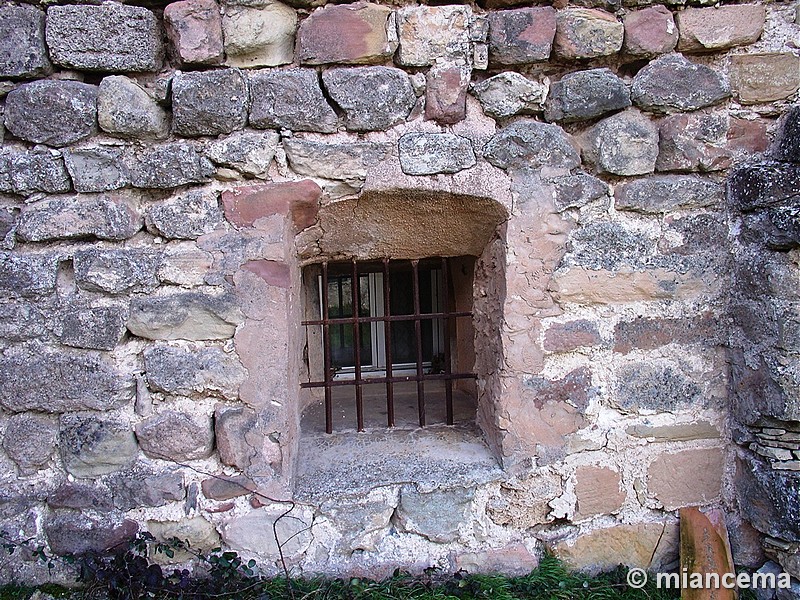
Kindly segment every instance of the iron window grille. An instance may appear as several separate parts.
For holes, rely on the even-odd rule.
[[[321,318],[302,321],[304,327],[320,326],[322,330],[323,379],[300,384],[304,388],[324,388],[325,418],[326,433],[333,431],[333,387],[351,386],[355,388],[357,431],[364,431],[363,385],[385,383],[387,410],[387,427],[395,427],[394,384],[416,381],[418,422],[420,427],[426,426],[425,381],[444,381],[446,424],[454,424],[453,395],[454,380],[475,379],[475,373],[453,372],[450,329],[454,319],[472,317],[472,312],[451,310],[450,290],[452,282],[447,257],[419,260],[390,260],[386,258],[381,261],[322,262],[319,279]],[[392,274],[410,271],[411,287],[411,302],[407,310],[392,311]],[[412,355],[397,363],[392,338],[401,327],[413,338]],[[375,292],[369,297],[382,299],[381,311],[372,311],[365,307],[362,294],[365,284]],[[383,358],[368,364],[364,347],[366,329],[370,334],[372,351]],[[352,358],[352,365],[341,367],[334,363],[341,359],[341,349]],[[430,286],[421,286],[420,271],[431,275]],[[344,315],[343,306],[349,301],[350,314]],[[345,337],[352,345],[352,350],[344,343]],[[342,346],[334,349],[335,342]]]

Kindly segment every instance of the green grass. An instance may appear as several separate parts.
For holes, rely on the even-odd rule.
[[[308,600],[594,600],[674,600],[680,597],[680,590],[658,590],[653,583],[640,590],[630,589],[625,580],[627,569],[621,567],[612,572],[592,577],[570,572],[555,558],[546,556],[536,570],[525,576],[512,578],[501,576],[477,575],[458,575],[445,577],[434,573],[419,577],[398,573],[388,579],[378,582],[362,579],[296,579],[291,582],[292,594],[284,579],[252,580],[239,581],[234,589],[228,588],[227,593],[210,595],[192,595],[193,600],[208,599],[264,600],[281,599]],[[27,600],[33,592],[33,587],[12,587],[0,588],[0,600]],[[73,593],[74,600],[100,597],[96,589]],[[41,591],[61,596],[65,591],[52,587]],[[156,593],[150,598],[179,598],[175,595],[164,595]]]

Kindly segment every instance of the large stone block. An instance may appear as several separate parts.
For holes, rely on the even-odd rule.
[[[191,242],[168,243],[160,257],[160,263],[158,267],[158,280],[162,283],[191,287],[205,284],[205,278],[211,271],[214,261],[212,254],[201,249]]]
[[[249,74],[252,103],[250,109],[250,123],[252,127],[265,128],[288,129],[294,131],[312,131],[324,133],[333,133],[337,130],[338,117],[325,98],[322,92],[317,72],[312,69],[289,69],[256,71]]]
[[[91,291],[115,294],[150,291],[159,284],[155,274],[160,260],[156,252],[143,248],[109,249],[95,248],[77,251],[74,257],[75,280],[79,288]]]
[[[563,493],[562,477],[554,473],[544,472],[542,473],[531,473],[523,477],[508,479],[500,484],[499,497],[490,499],[487,505],[487,513],[491,520],[498,525],[522,529],[528,529],[551,521],[555,518],[551,515],[552,509],[548,504]]]
[[[139,528],[138,524],[130,520],[111,520],[106,517],[100,518],[71,511],[54,513],[48,517],[44,524],[44,530],[51,552],[59,556],[79,556],[89,553],[97,553],[104,554],[113,549],[121,547],[135,538]]]
[[[19,342],[30,339],[44,339],[48,337],[49,331],[46,326],[46,319],[43,313],[34,303],[17,300],[10,300],[0,303],[0,339],[11,342]]]
[[[132,238],[142,227],[142,218],[134,204],[126,196],[109,194],[73,195],[52,197],[27,205],[21,213],[17,233],[19,238],[26,241],[43,241],[61,239],[86,238],[94,238],[106,240],[122,240]]]
[[[624,38],[624,27],[613,14],[599,9],[583,8],[566,8],[558,12],[556,17],[557,27],[554,43],[554,50],[557,56],[567,59],[581,59],[613,55],[621,50]]]
[[[122,188],[126,186],[127,179],[122,160],[123,150],[117,147],[104,145],[67,149],[63,151],[65,165],[73,182],[74,187],[77,192],[103,192]]]
[[[397,47],[396,33],[389,28],[394,27],[392,8],[361,1],[347,5],[329,5],[315,11],[301,23],[298,33],[298,57],[301,63],[313,65],[334,63],[343,64],[368,64],[381,63],[391,58]]]
[[[171,53],[181,65],[213,65],[220,64],[224,58],[224,54],[220,8],[215,0],[182,0],[168,5],[164,8],[164,21],[167,37],[171,46]]]
[[[767,53],[734,55],[730,57],[730,63],[729,70],[733,89],[740,103],[747,105],[778,101],[788,98],[794,94],[800,87],[800,57],[788,52],[786,53]]]
[[[730,96],[730,85],[726,77],[709,66],[692,63],[680,54],[669,54],[656,59],[640,70],[634,78],[631,90],[631,96],[634,104],[646,110],[661,113],[669,113],[695,110],[715,104]]]
[[[759,39],[765,25],[766,11],[764,5],[752,4],[739,4],[716,7],[702,8],[688,8],[677,13],[676,20],[680,35],[676,49],[681,52],[714,52],[753,43]]]
[[[456,570],[472,574],[485,574],[494,575],[498,573],[513,577],[523,577],[528,575],[539,566],[539,558],[534,554],[522,543],[513,543],[503,547],[459,554],[453,559],[452,563]]]
[[[699,384],[686,375],[679,366],[663,361],[652,360],[648,362],[632,363],[619,369],[615,392],[611,400],[613,404],[623,410],[632,412],[640,410],[666,412],[687,407],[703,399],[703,391]]]
[[[434,120],[443,125],[447,124],[452,125],[464,119],[466,115],[466,96],[471,74],[471,69],[465,65],[444,64],[431,66],[426,75],[425,98],[425,119]]]
[[[224,501],[250,494],[258,489],[251,479],[244,475],[240,475],[230,476],[222,474],[213,476],[202,481],[201,486],[203,494],[206,498],[218,501]]]
[[[244,74],[238,69],[218,69],[218,70],[190,72],[177,74],[172,81],[173,130],[179,135],[188,136],[196,136],[226,134],[242,128],[246,125],[249,106],[249,96],[247,80]]]
[[[52,6],[47,10],[46,39],[52,61],[62,66],[79,70],[131,72],[155,72],[161,67],[162,51],[161,29],[155,14],[146,8],[115,3],[106,3],[98,6],[82,5]]]
[[[784,205],[793,205],[800,194],[800,166],[779,162],[763,162],[751,165],[742,165],[735,168],[730,173],[727,185],[729,198],[733,207],[742,212],[746,212]]]
[[[630,92],[623,81],[606,68],[600,68],[575,72],[567,75],[551,85],[545,110],[545,118],[549,121],[572,122],[590,119],[611,112],[626,108],[631,105]]]
[[[696,317],[676,318],[672,319],[639,317],[631,321],[620,321],[615,328],[615,337],[614,350],[618,352],[627,353],[634,349],[647,350],[654,349],[672,343],[687,345],[697,343],[704,343],[709,346],[721,344],[724,338],[724,333],[713,313],[706,313]]]
[[[316,219],[322,194],[321,188],[311,180],[293,182],[280,182],[240,187],[232,191],[223,192],[222,198],[226,219],[239,227],[253,227],[259,219],[278,214],[290,217],[294,230],[298,232],[313,224]]]
[[[729,127],[727,115],[720,113],[699,113],[668,116],[661,121],[660,130],[659,155],[656,164],[657,171],[718,171],[730,166],[733,156],[732,152],[727,148]]]
[[[66,481],[47,497],[47,504],[49,508],[54,509],[94,510],[102,512],[110,512],[113,508],[111,493],[107,490],[89,483],[74,483]]]
[[[214,164],[234,169],[243,174],[261,178],[265,178],[273,159],[280,139],[278,133],[270,131],[261,133],[249,132],[239,132],[225,138],[213,142],[206,147],[205,154]]]
[[[228,6],[222,20],[225,51],[227,56],[226,64],[237,67],[275,66],[292,63],[294,55],[295,35],[298,17],[295,10],[279,2],[273,2],[266,5],[256,7],[242,6]]]
[[[26,141],[54,146],[63,146],[79,141],[92,135],[97,131],[97,87],[79,82],[62,80],[41,80],[19,86],[7,95],[5,107],[5,125],[12,134]]]
[[[294,137],[286,139],[283,142],[289,164],[296,173],[307,176],[346,181],[361,180],[365,179],[369,169],[391,157],[395,151],[395,145],[390,143],[370,142],[329,143],[312,141]]]
[[[623,48],[628,53],[634,56],[648,57],[671,52],[676,46],[678,39],[678,31],[671,11],[664,6],[658,5],[630,12],[623,19],[625,34]]]
[[[521,120],[500,129],[484,147],[483,156],[494,166],[505,169],[548,167],[570,169],[580,166],[580,158],[568,135],[560,127],[531,120]]]
[[[686,450],[669,454],[661,454],[649,465],[647,483],[648,489],[664,506],[667,511],[683,507],[711,503],[720,497],[724,470],[724,451],[720,448],[704,448]]]
[[[222,212],[219,206],[218,192],[212,190],[198,189],[185,192],[167,200],[155,203],[149,206],[146,211],[146,222],[149,230],[168,239],[195,239],[204,234],[210,233],[222,224]]]
[[[287,505],[280,505],[276,507],[264,507],[234,518],[225,523],[222,532],[223,541],[234,550],[250,552],[272,560],[278,560],[282,555],[289,559],[299,555],[309,546],[313,538],[311,531],[311,516],[299,509],[293,509],[286,517]]]
[[[602,339],[595,323],[584,318],[563,323],[555,323],[546,330],[543,347],[547,352],[569,352],[578,348],[598,346],[602,343]]]
[[[555,189],[555,202],[557,210],[562,211],[568,208],[579,208],[589,203],[608,196],[609,188],[605,182],[593,176],[583,173],[557,177],[550,180]]]
[[[523,64],[546,61],[549,59],[556,31],[556,12],[554,8],[548,6],[544,7],[533,7],[493,12],[488,15],[489,31],[489,59],[492,64],[503,65]]]
[[[144,351],[145,371],[150,389],[171,394],[186,395],[198,394],[218,396],[231,400],[237,399],[239,387],[248,374],[235,355],[227,353],[216,347],[202,347],[194,348],[174,347],[158,344]]]
[[[100,84],[97,99],[98,120],[101,130],[116,136],[139,139],[158,139],[166,137],[169,132],[169,122],[167,114],[146,91],[133,80],[124,76],[110,76],[103,79]]]
[[[103,478],[106,484],[113,491],[113,506],[119,510],[126,511],[148,507],[156,507],[163,506],[171,502],[184,500],[186,496],[186,491],[183,474],[178,470],[155,471],[150,467],[141,463],[136,463],[130,468],[109,475]]]
[[[40,346],[17,346],[5,350],[0,361],[0,404],[6,409],[13,412],[32,410],[53,413],[83,410],[107,410],[132,401],[134,392],[133,378],[117,370],[106,357],[99,353],[63,349],[55,350]]]
[[[658,154],[659,135],[656,126],[645,116],[633,108],[604,119],[584,133],[583,157],[599,171],[624,176],[641,175],[653,172]]]
[[[474,494],[472,489],[458,488],[447,490],[439,490],[428,493],[421,493],[412,486],[404,486],[401,491],[400,501],[395,514],[396,522],[406,531],[420,535],[434,542],[441,543],[453,542],[459,538],[459,527],[467,521]]]
[[[113,350],[121,340],[126,330],[125,324],[127,320],[127,309],[121,305],[101,306],[71,304],[64,309],[58,320],[58,327],[57,336],[64,345],[80,348],[99,350]]]
[[[533,114],[542,111],[548,94],[548,83],[537,82],[515,72],[504,72],[489,78],[472,86],[472,91],[479,101],[485,114],[495,118],[503,118],[519,114]]]
[[[151,417],[137,424],[135,428],[137,438],[142,449],[146,455],[152,458],[180,462],[191,460],[207,458],[213,452],[214,442],[214,437],[210,418],[200,415],[192,415],[172,410],[168,410]]]
[[[0,255],[0,288],[7,297],[21,296],[25,297],[45,295],[55,291],[56,273],[58,266],[57,256],[52,255],[11,253],[5,252]]]
[[[615,525],[609,528],[597,529],[579,536],[574,541],[559,541],[552,547],[553,553],[570,568],[593,573],[612,570],[620,564],[655,571],[663,570],[678,558],[678,528],[676,523],[649,522],[645,523]]]
[[[575,518],[580,520],[590,518],[597,515],[610,514],[619,510],[626,498],[626,493],[621,487],[622,483],[620,473],[607,467],[585,466],[579,466],[576,471],[575,476],[576,480],[575,491],[577,502]]]
[[[0,8],[0,77],[25,78],[33,78],[48,75],[52,70],[52,66],[49,60],[44,41],[45,14],[36,7],[24,4],[19,6],[10,4],[6,4]]]
[[[746,453],[737,457],[735,483],[739,504],[743,515],[756,529],[765,534],[776,538],[792,542],[800,542],[800,488],[797,484],[797,473],[775,471],[767,460],[751,453]]]
[[[241,406],[237,407],[218,406],[215,411],[215,420],[214,418],[216,442],[221,462],[227,465],[235,467],[240,470],[245,470],[255,461],[260,451],[258,442],[260,437],[256,431],[257,417],[255,411]]]
[[[148,339],[159,340],[210,340],[232,338],[237,326],[242,320],[242,316],[233,297],[229,295],[212,295],[199,292],[181,292],[168,295],[135,298],[132,302],[130,317],[127,325],[132,334]]]
[[[168,542],[175,539],[186,541],[191,551],[179,550],[175,553],[174,559],[167,559],[171,562],[180,562],[189,560],[195,556],[191,552],[200,552],[208,555],[211,550],[220,546],[220,537],[213,524],[201,516],[185,518],[177,522],[169,521],[147,521],[147,529],[159,542]]]
[[[475,165],[476,161],[470,140],[453,134],[445,133],[407,133],[401,137],[398,143],[400,164],[404,173],[408,175],[432,175],[442,173],[455,173]]]
[[[214,166],[205,157],[201,156],[192,144],[176,142],[147,148],[136,152],[131,152],[126,155],[125,162],[130,182],[134,187],[164,189],[172,188],[191,183],[203,183],[208,182],[215,171]]]
[[[60,425],[59,447],[66,470],[75,477],[92,478],[117,471],[131,465],[136,459],[138,448],[130,423],[126,420],[97,417],[91,414],[67,414],[61,416]]]
[[[724,187],[719,182],[690,175],[658,175],[623,183],[615,189],[615,204],[618,209],[657,214],[675,210],[704,208],[721,205],[724,195]]]
[[[398,69],[389,67],[356,67],[331,69],[324,72],[322,78],[326,89],[333,101],[344,110],[346,129],[356,131],[384,130],[405,121],[417,101],[407,73]]]
[[[62,155],[58,152],[41,149],[25,150],[19,150],[11,148],[0,148],[0,192],[7,192],[27,196],[37,192],[54,193],[63,193],[71,190],[71,182]]]
[[[457,59],[468,60],[472,58],[472,47],[469,27],[471,15],[470,7],[458,5],[446,6],[407,6],[398,10],[396,14],[399,39],[399,47],[396,59],[397,63],[402,66],[419,67],[430,66],[440,61]]]
[[[20,413],[10,417],[2,439],[2,447],[24,475],[31,474],[48,463],[54,451],[58,432],[58,425],[56,419],[51,416],[35,413]]]

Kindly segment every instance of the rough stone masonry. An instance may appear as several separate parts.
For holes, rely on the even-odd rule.
[[[585,0],[532,5],[524,0],[491,0],[449,5],[298,0],[201,0],[82,3],[32,0],[0,4],[0,530],[11,540],[30,540],[56,554],[103,551],[146,529],[160,540],[176,536],[202,551],[222,544],[276,572],[280,545],[292,572],[383,576],[396,568],[527,573],[547,548],[573,567],[595,572],[622,563],[659,570],[676,558],[677,509],[692,505],[723,508],[737,564],[758,568],[770,557],[800,580],[800,28],[795,3]],[[462,298],[473,311],[468,370],[476,375],[476,414],[468,425],[310,435],[300,423],[319,399],[300,387],[319,369],[312,330],[300,325],[314,311],[313,268],[327,260],[413,259],[468,256],[475,263]],[[62,578],[22,552],[0,563],[0,581]]]

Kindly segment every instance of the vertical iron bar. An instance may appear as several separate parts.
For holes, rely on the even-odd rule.
[[[387,402],[387,422],[388,427],[394,427],[395,423],[393,390],[393,383],[391,382],[392,372],[391,330],[391,322],[385,319],[384,324],[385,354],[387,383],[386,382]],[[389,275],[389,258],[383,258],[383,282],[384,304],[384,317],[390,317],[390,297],[391,289]]]
[[[331,376],[330,372],[331,368],[331,356],[329,326],[328,269],[328,262],[322,262],[322,306],[323,334],[324,378],[326,433],[332,434],[332,401]]]
[[[449,316],[450,311],[449,294],[449,275],[447,259],[443,256],[441,260],[442,276],[442,312],[445,313],[444,322],[444,372],[446,376],[445,382],[446,392],[446,421],[448,425],[453,425],[454,421],[453,406],[453,383],[450,377],[451,373],[450,319]]]
[[[417,358],[416,364],[418,408],[419,422],[420,427],[424,427],[426,422],[425,413],[424,388],[423,379],[423,362],[420,308],[419,268],[419,260],[411,260],[412,269],[414,312]]]
[[[352,260],[352,284],[351,288],[352,294],[353,330],[353,334],[355,361],[355,377],[356,399],[357,425],[359,432],[364,430],[363,400],[362,395],[361,359],[360,354],[361,349],[360,338],[360,328],[358,318],[360,315],[360,296],[357,263],[355,259]]]

